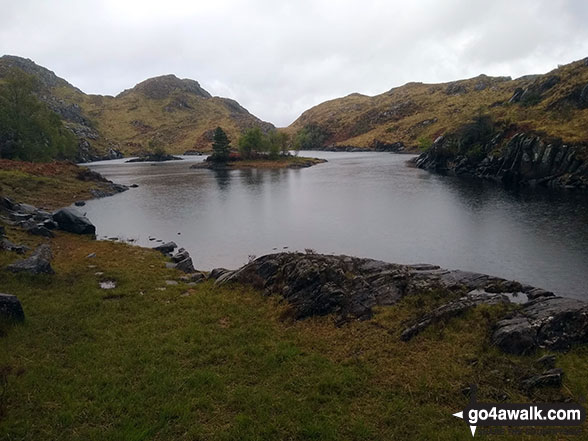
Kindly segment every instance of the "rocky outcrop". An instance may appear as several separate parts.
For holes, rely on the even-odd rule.
[[[335,314],[340,321],[371,318],[373,306],[393,305],[406,295],[438,289],[461,293],[465,296],[464,305],[475,304],[481,299],[502,294],[512,297],[516,294],[523,300],[527,298],[527,293],[532,295],[541,292],[546,296],[554,294],[530,286],[487,275],[456,270],[446,270],[434,265],[401,265],[347,256],[335,256],[315,254],[280,253],[261,257],[235,271],[218,272],[216,284],[222,284],[232,282],[247,283],[264,290],[269,294],[280,294],[291,304],[296,318],[303,318],[316,315]]]
[[[493,334],[493,342],[505,352],[517,354],[524,354],[532,352],[539,348],[546,348],[556,350],[568,350],[573,344],[588,343],[588,304],[578,300],[559,297],[548,297],[535,300],[527,303],[511,317],[499,321]]]
[[[0,293],[0,320],[6,320],[10,321],[19,322],[24,321],[24,312],[21,304],[18,298],[13,295]]]
[[[95,234],[96,230],[94,225],[79,211],[76,208],[64,208],[57,211],[52,215],[53,220],[57,223],[58,229],[77,234]]]
[[[505,352],[524,355],[540,348],[564,350],[578,343],[588,343],[588,303],[573,299],[559,297],[546,290],[488,275],[457,270],[448,270],[429,264],[401,265],[354,257],[295,253],[279,253],[261,257],[234,271],[219,268],[212,271],[209,276],[219,286],[235,282],[250,285],[270,295],[280,295],[290,304],[293,317],[297,319],[333,314],[338,324],[355,319],[364,320],[372,318],[374,306],[392,306],[406,296],[429,292],[444,293],[451,300],[428,313],[424,313],[405,328],[401,335],[401,340],[408,341],[430,326],[456,317],[480,305],[505,305],[503,316],[489,330],[493,343]],[[528,386],[533,387],[552,378],[531,380]],[[544,367],[551,367],[547,361]]]
[[[547,140],[538,135],[520,132],[506,140],[504,133],[498,133],[488,142],[482,145],[468,145],[453,137],[439,137],[429,150],[418,157],[415,161],[416,167],[444,174],[487,179],[500,182],[506,185],[541,186],[555,188],[588,189],[588,162],[584,156],[588,146],[563,144],[557,140]]]
[[[24,272],[35,275],[40,274],[54,274],[54,271],[51,266],[52,254],[51,249],[48,244],[43,244],[36,249],[30,257],[16,262],[7,266],[6,270],[17,273],[20,272]]]

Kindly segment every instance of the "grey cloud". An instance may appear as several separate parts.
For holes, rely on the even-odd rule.
[[[288,125],[304,110],[325,100],[355,92],[377,94],[409,81],[439,82],[474,76],[480,73],[515,76],[548,71],[557,65],[588,56],[588,8],[583,0],[532,0],[483,2],[462,0],[400,2],[379,0],[315,0],[281,1],[269,0],[165,1],[64,1],[22,0],[15,2],[3,1],[0,23],[0,52],[28,57],[47,67],[88,93],[115,94],[149,77],[167,73],[195,79],[211,93],[236,99],[253,113],[280,126]]]

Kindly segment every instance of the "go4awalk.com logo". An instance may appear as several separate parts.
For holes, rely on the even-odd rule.
[[[476,400],[475,388],[472,388],[472,394],[470,402],[466,408],[459,412],[452,414],[456,417],[463,419],[470,427],[471,432],[473,437],[478,427],[494,426],[499,427],[509,427],[509,431],[513,433],[531,433],[527,430],[516,429],[522,427],[537,427],[547,434],[549,428],[559,428],[562,433],[567,428],[576,428],[569,433],[579,433],[586,416],[585,408],[577,403],[543,403],[539,404],[521,403],[481,403]],[[493,433],[505,434],[505,431],[494,431]],[[538,434],[542,432],[534,429],[533,433]],[[554,433],[551,429],[548,433]]]

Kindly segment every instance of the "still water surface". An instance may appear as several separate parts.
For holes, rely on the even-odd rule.
[[[84,208],[91,221],[96,225],[99,238],[116,236],[122,239],[133,239],[142,246],[156,246],[150,237],[175,242],[189,251],[197,268],[208,270],[219,266],[235,268],[247,262],[250,255],[258,256],[279,251],[312,249],[322,253],[348,254],[399,263],[432,263],[448,268],[476,271],[516,280],[555,291],[559,294],[588,299],[588,197],[574,193],[515,192],[490,184],[434,175],[405,165],[408,156],[385,153],[354,153],[306,152],[307,156],[323,157],[330,162],[306,169],[217,171],[189,168],[199,157],[153,165],[146,163],[125,164],[123,160],[92,163],[90,167],[117,183],[138,184],[137,188],[112,197],[90,201]]]

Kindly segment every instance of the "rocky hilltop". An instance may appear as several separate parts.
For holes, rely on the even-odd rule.
[[[234,100],[212,96],[194,80],[180,79],[173,75],[166,75],[146,80],[114,97],[86,94],[49,70],[27,59],[6,55],[0,58],[0,82],[11,70],[18,69],[37,78],[39,82],[38,97],[57,113],[79,140],[78,160],[112,159],[128,155],[147,153],[151,141],[164,146],[168,152],[178,154],[190,150],[210,149],[213,129],[221,125],[233,140],[248,128],[259,126],[265,131],[273,129],[273,125],[265,122],[252,115]]]
[[[515,79],[482,75],[470,79],[438,84],[410,83],[373,97],[355,94],[322,103],[306,111],[286,130],[293,134],[306,130],[312,132],[320,147],[325,147],[348,150],[356,148],[397,151],[421,151],[430,147],[439,136],[457,132],[463,126],[479,115],[488,115],[497,125],[514,126],[524,132],[535,132],[562,140],[567,145],[584,145],[588,139],[588,58],[558,68],[544,75],[531,75]]]

